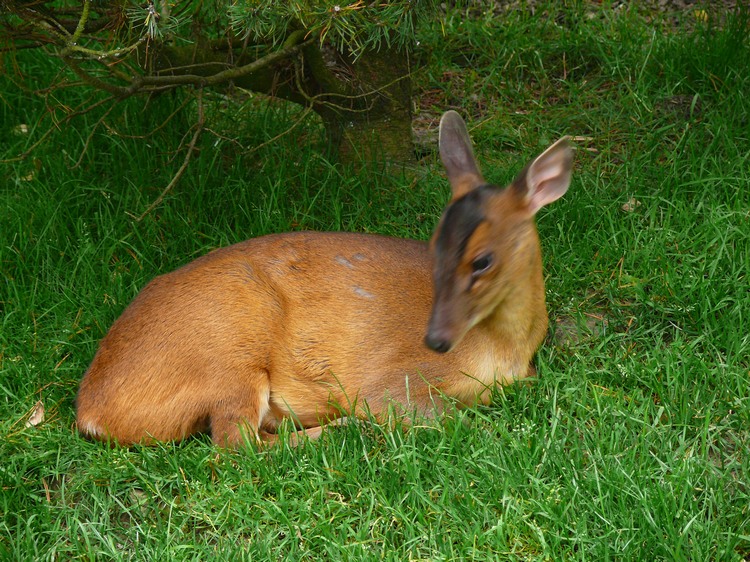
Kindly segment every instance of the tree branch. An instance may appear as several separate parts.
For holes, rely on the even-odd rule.
[[[84,31],[86,24],[88,20],[90,7],[90,0],[84,0],[81,15],[75,30],[70,38],[69,42],[69,46],[75,46],[79,40]]]
[[[208,76],[202,76],[193,74],[173,75],[137,75],[131,78],[129,86],[119,86],[101,79],[86,71],[80,66],[79,61],[71,56],[72,52],[83,54],[96,55],[96,61],[102,56],[113,55],[132,50],[137,44],[109,53],[94,51],[87,53],[85,49],[72,45],[65,48],[61,51],[63,60],[80,79],[89,85],[97,89],[103,90],[119,98],[126,98],[141,92],[152,92],[187,85],[191,85],[201,88],[214,86],[238,79],[268,67],[282,60],[293,56],[314,42],[316,38],[310,38],[304,41],[300,42],[304,37],[304,32],[299,31],[290,35],[282,48],[245,65],[220,71]]]
[[[209,76],[192,75],[140,76],[133,78],[131,86],[127,88],[129,96],[146,86],[166,86],[193,85],[200,88],[216,85],[243,77],[254,72],[257,72],[279,61],[292,56],[314,42],[316,38],[311,38],[303,42],[282,48],[241,67],[231,68]]]

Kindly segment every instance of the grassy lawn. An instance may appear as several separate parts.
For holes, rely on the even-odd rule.
[[[313,121],[248,155],[234,143],[208,135],[178,186],[142,221],[133,220],[160,194],[182,162],[181,137],[191,123],[183,116],[159,127],[182,99],[179,94],[127,102],[107,114],[107,127],[92,129],[108,108],[102,107],[55,129],[26,159],[0,165],[0,560],[253,560],[280,559],[493,560],[749,560],[750,549],[750,11],[733,14],[691,11],[669,18],[626,3],[619,8],[572,2],[573,8],[501,13],[456,11],[421,29],[415,122],[424,128],[450,107],[465,115],[488,181],[509,182],[526,161],[564,133],[573,135],[578,148],[573,183],[565,198],[539,213],[552,333],[537,357],[538,381],[499,390],[492,406],[459,412],[439,426],[425,425],[403,432],[364,423],[328,430],[320,441],[256,451],[220,451],[202,436],[180,444],[120,449],[82,440],[75,431],[73,401],[80,378],[109,326],[147,281],[212,249],[265,233],[302,229],[372,232],[427,239],[448,197],[448,185],[435,153],[424,156],[417,171],[343,170],[322,157],[320,130]],[[55,105],[86,106],[86,94],[69,89],[47,98],[39,93],[58,72],[54,62],[36,53],[5,55],[5,75],[0,76],[0,158],[10,159],[32,146],[63,113]],[[297,117],[296,109],[250,102],[208,116],[214,131],[241,122],[238,138],[250,147],[283,132]],[[44,405],[45,421],[26,427],[36,403]]]

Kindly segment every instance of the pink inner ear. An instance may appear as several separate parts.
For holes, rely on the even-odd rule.
[[[532,165],[527,173],[528,205],[532,214],[536,213],[540,208],[560,198],[567,191],[570,181],[570,162],[571,156],[567,148],[549,153],[542,154]]]
[[[560,198],[567,191],[567,185],[560,187],[558,183],[551,180],[540,185],[539,190],[531,194],[529,201],[529,208],[533,215],[542,207]]]

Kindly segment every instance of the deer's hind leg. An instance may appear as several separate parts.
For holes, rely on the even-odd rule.
[[[265,369],[255,369],[251,373],[219,386],[212,394],[208,413],[210,432],[213,441],[221,446],[236,448],[240,447],[247,443],[260,442],[262,438],[260,429],[266,416],[270,409],[270,383],[268,374]]]

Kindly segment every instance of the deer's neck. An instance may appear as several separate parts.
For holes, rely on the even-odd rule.
[[[504,299],[484,322],[485,328],[494,342],[498,358],[513,358],[518,364],[514,370],[525,370],[546,335],[548,324],[541,256],[537,245],[533,253],[529,255],[530,262],[524,277],[518,280]]]

